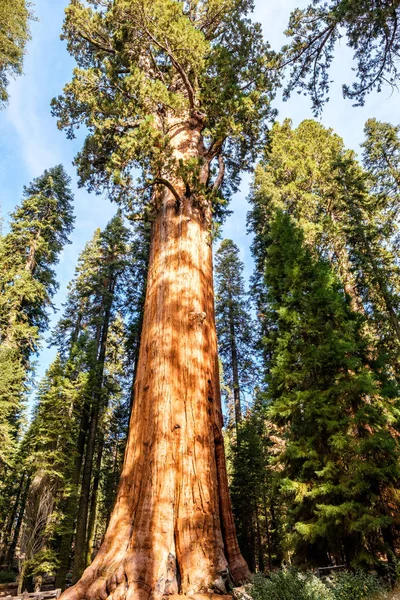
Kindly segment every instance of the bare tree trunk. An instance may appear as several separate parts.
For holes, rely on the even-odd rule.
[[[234,319],[231,308],[229,316],[230,337],[231,347],[232,373],[233,377],[233,384],[234,404],[235,416],[236,432],[238,436],[238,428],[241,421],[242,415],[241,409],[240,390],[238,361],[235,326]]]
[[[65,517],[63,524],[63,532],[60,546],[59,555],[60,566],[56,574],[55,585],[56,589],[65,589],[66,578],[69,568],[71,549],[74,532],[74,525],[76,517],[77,491],[79,483],[83,460],[85,445],[89,422],[89,406],[85,402],[81,419],[78,439],[77,444],[77,451],[74,463],[74,468],[71,485],[72,490],[66,502]]]
[[[270,572],[272,569],[272,555],[271,540],[268,514],[267,505],[265,493],[264,492],[263,499],[263,509],[265,521],[265,527],[267,544],[268,558],[268,566]]]
[[[90,506],[87,530],[86,551],[86,564],[90,563],[92,557],[94,537],[95,535],[95,528],[97,511],[98,495],[102,459],[104,444],[104,436],[102,432],[99,437],[95,471],[94,474],[92,488],[92,493],[90,501]]]
[[[263,573],[265,569],[264,560],[263,547],[262,540],[260,523],[258,507],[257,500],[255,500],[255,510],[256,526],[257,536],[258,558],[258,568],[259,572]]]
[[[86,549],[87,531],[90,500],[90,490],[93,464],[100,413],[102,409],[101,401],[107,342],[113,298],[115,286],[115,277],[108,283],[107,290],[107,298],[104,308],[104,321],[102,326],[98,357],[95,368],[93,401],[92,405],[86,450],[85,460],[83,470],[81,489],[77,519],[74,563],[72,576],[73,584],[78,581],[87,565],[86,562],[87,553]]]
[[[200,199],[188,192],[187,187],[178,183],[179,202],[168,186],[160,197],[153,225],[148,279],[139,359],[135,385],[135,395],[123,468],[115,506],[103,544],[93,563],[75,586],[64,593],[64,600],[96,599],[157,600],[166,595],[206,592],[226,593],[231,579],[238,583],[247,579],[249,572],[238,548],[229,498],[221,428],[222,422],[214,309],[209,205],[203,208]],[[196,156],[202,143],[200,131],[191,124],[180,124],[176,129],[176,158]]]
[[[10,537],[17,513],[20,501],[21,494],[23,490],[26,473],[24,470],[17,491],[15,500],[13,506],[12,510],[8,517],[8,521],[6,521],[4,531],[2,535],[1,542],[0,561],[0,565],[2,565],[5,552],[6,552]]]
[[[6,562],[11,568],[14,558],[15,552],[19,537],[23,520],[29,490],[31,482],[31,478],[29,475],[25,484],[25,488],[22,497],[17,520],[13,535],[13,538],[9,547],[7,554]]]

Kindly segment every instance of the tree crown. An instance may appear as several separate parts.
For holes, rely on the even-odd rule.
[[[76,129],[84,125],[88,133],[83,149],[76,158],[81,183],[96,191],[108,186],[115,193],[123,195],[135,188],[134,168],[140,168],[143,177],[140,194],[157,182],[176,177],[193,180],[201,166],[195,159],[184,162],[174,158],[170,144],[171,129],[181,122],[188,122],[192,128],[200,128],[205,144],[202,161],[211,161],[223,155],[225,162],[225,192],[229,193],[236,185],[239,170],[249,168],[264,137],[273,83],[268,72],[271,53],[263,40],[260,25],[252,23],[247,17],[253,3],[249,0],[195,0],[190,2],[177,0],[91,0],[87,3],[73,0],[67,9],[63,35],[77,64],[72,81],[65,87],[63,95],[53,101],[53,113],[58,116],[59,128],[65,128],[69,137],[73,137]]]

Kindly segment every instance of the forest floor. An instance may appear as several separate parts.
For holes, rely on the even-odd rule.
[[[384,597],[388,600],[400,600],[400,588],[396,588],[398,589],[394,590],[390,593],[389,593]]]

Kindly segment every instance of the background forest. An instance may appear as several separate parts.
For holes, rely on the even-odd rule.
[[[234,2],[239,16],[225,42],[238,62],[230,65],[223,51],[213,54],[218,84],[197,71],[202,41],[190,30],[195,58],[183,56],[171,64],[181,73],[186,67],[210,116],[208,136],[226,136],[211,158],[210,177],[212,193],[215,308],[230,493],[240,549],[251,571],[273,576],[255,578],[252,591],[255,600],[367,598],[398,581],[400,543],[400,392],[399,388],[400,340],[400,130],[398,111],[399,8],[397,3],[317,2],[309,7],[295,0],[271,8],[256,0],[254,18],[263,24],[252,28],[246,17],[252,2]],[[18,579],[18,592],[50,581],[60,589],[77,582],[100,548],[111,516],[124,457],[143,322],[153,214],[148,194],[150,175],[167,152],[163,140],[141,125],[139,142],[125,142],[123,125],[111,126],[126,110],[116,94],[104,99],[93,84],[100,72],[117,90],[123,66],[107,63],[106,37],[97,36],[97,20],[75,1],[67,12],[62,44],[58,39],[67,2],[38,0],[36,5],[0,0],[1,197],[3,218],[0,249],[0,583]],[[169,96],[157,85],[146,90],[154,105],[179,112],[179,85],[171,79]],[[158,23],[179,46],[181,32],[166,25],[175,0],[158,1]],[[310,572],[334,564],[345,571],[328,589]],[[156,53],[153,64],[139,65],[164,83],[171,73]],[[133,194],[133,179],[123,160],[132,151],[144,175]],[[78,72],[59,96],[75,64],[93,76],[92,87],[83,88]],[[138,91],[143,85],[137,72],[129,90],[143,113],[150,110]],[[179,171],[188,188],[197,184],[197,166],[190,162]],[[77,39],[79,27],[87,28],[83,42]],[[235,69],[240,70],[246,85],[235,79]],[[85,140],[80,128],[96,133]],[[108,8],[112,2],[91,2]]]

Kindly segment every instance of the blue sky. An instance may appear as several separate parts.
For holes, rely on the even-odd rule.
[[[8,215],[20,201],[23,186],[42,173],[44,169],[62,163],[72,178],[75,197],[76,227],[71,239],[72,243],[63,252],[57,268],[60,289],[55,299],[56,306],[60,309],[65,295],[67,283],[72,277],[78,255],[97,227],[104,227],[117,208],[104,197],[91,195],[76,186],[75,170],[71,163],[80,146],[81,140],[68,141],[64,133],[57,130],[55,119],[50,114],[50,100],[60,93],[65,83],[69,81],[74,64],[66,50],[65,43],[59,39],[63,18],[63,11],[69,0],[36,0],[34,10],[38,20],[32,24],[32,39],[29,44],[24,66],[24,75],[10,84],[10,103],[6,110],[0,111],[0,196],[1,214],[4,220],[3,230],[7,229]],[[347,146],[357,151],[363,139],[363,123],[370,117],[396,124],[400,122],[400,98],[398,93],[385,88],[380,94],[374,93],[368,96],[364,108],[354,108],[349,100],[344,100],[341,95],[341,83],[352,81],[351,56],[343,38],[331,72],[333,82],[330,96],[331,100],[320,119],[324,125],[332,128],[343,137]],[[296,7],[305,7],[309,0],[255,0],[256,7],[254,18],[262,23],[265,35],[274,49],[279,49],[285,40],[283,33],[291,11]],[[250,241],[246,233],[246,214],[248,207],[246,200],[249,188],[250,176],[246,175],[243,179],[240,192],[234,198],[231,205],[233,213],[224,226],[224,236],[232,238],[240,248],[246,268],[246,277],[251,273],[252,263],[249,249]],[[274,104],[279,112],[278,119],[291,118],[296,126],[304,119],[313,117],[308,98],[296,94],[287,102],[282,102],[279,94]],[[44,342],[42,351],[38,357],[37,376],[42,376],[54,355],[54,349],[48,350]]]

